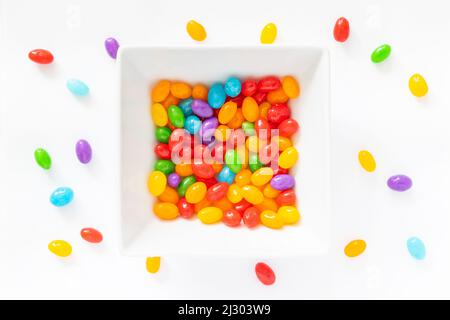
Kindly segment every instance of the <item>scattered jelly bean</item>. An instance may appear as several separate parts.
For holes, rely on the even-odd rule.
[[[271,44],[275,41],[277,34],[277,28],[275,24],[273,23],[268,23],[268,24],[264,26],[263,31],[262,29],[260,40],[262,44]]]
[[[217,177],[217,180],[221,182],[225,182],[231,185],[233,182],[235,178],[235,174],[229,167],[225,165],[220,172]]]
[[[284,103],[280,103],[278,104],[274,104],[268,109],[267,116],[267,120],[271,123],[275,125],[279,125],[282,122],[290,118],[291,116],[291,111],[289,107],[285,104]]]
[[[86,96],[89,92],[89,88],[85,83],[80,80],[76,79],[69,79],[66,84],[67,87],[72,94],[76,96]]]
[[[374,172],[376,168],[376,162],[373,156],[369,151],[365,150],[361,150],[358,155],[358,158],[359,162],[363,169],[367,171],[368,172]]]
[[[81,237],[86,241],[92,243],[96,243],[94,244],[101,243],[103,240],[103,235],[97,230],[93,228],[83,228],[80,233]]]
[[[174,188],[177,188],[179,185],[181,181],[181,177],[176,173],[172,173],[167,177],[167,181],[168,185]]]
[[[111,58],[116,59],[117,57],[117,53],[119,49],[120,46],[118,41],[114,38],[112,37],[110,37],[106,39],[104,43],[105,48],[108,54]]]
[[[211,224],[216,223],[222,220],[223,214],[222,210],[218,208],[214,207],[207,207],[200,210],[197,215],[201,222],[205,224]]]
[[[293,134],[297,133],[299,129],[299,125],[297,121],[294,119],[287,119],[280,123],[278,127],[280,137],[281,136],[288,137],[288,138],[292,136]]]
[[[257,208],[250,206],[245,211],[242,217],[244,224],[249,228],[253,228],[260,224],[260,212]]]
[[[231,77],[229,78],[228,78],[224,85],[224,88],[226,95],[233,98],[238,96],[241,92],[241,84],[240,80],[235,77]]]
[[[189,99],[185,99],[179,102],[178,106],[182,111],[185,117],[187,117],[193,114],[192,108],[192,104],[193,100],[192,98],[187,98]]]
[[[350,242],[349,242],[345,248],[344,251],[345,255],[349,257],[356,257],[363,253],[365,251],[366,247],[366,242],[363,240],[354,240]]]
[[[90,162],[92,158],[92,149],[88,141],[81,139],[83,140],[79,140],[76,144],[76,154],[78,159],[81,163],[86,164]]]
[[[241,215],[237,210],[233,209],[229,209],[224,212],[223,215],[222,222],[223,220],[224,224],[230,227],[236,227],[240,225],[241,223],[242,218]]]
[[[195,206],[192,204],[187,202],[186,198],[181,198],[178,203],[177,205],[179,210],[179,213],[182,218],[184,218],[188,219],[194,216],[195,212]]]
[[[237,105],[235,102],[229,101],[228,100],[221,108],[218,115],[218,119],[221,124],[226,124],[231,121],[234,117],[237,111]]]
[[[52,162],[51,158],[47,151],[46,150],[42,148],[39,148],[35,150],[34,155],[36,163],[42,168],[46,170],[48,170],[51,168]]]
[[[264,199],[264,197],[261,191],[256,187],[252,185],[246,185],[248,186],[243,186],[241,189],[242,194],[245,200],[252,204],[257,204],[261,203]]]
[[[251,183],[256,186],[262,186],[269,182],[272,179],[273,175],[273,169],[269,167],[262,167],[254,172],[251,177]]]
[[[167,143],[169,142],[169,138],[172,132],[169,128],[165,127],[157,127],[155,131],[157,141],[161,142],[162,143]]]
[[[149,176],[147,182],[147,186],[150,193],[156,197],[163,193],[166,187],[167,183],[167,179],[165,174],[159,171],[153,171]]]
[[[421,74],[413,74],[409,80],[409,88],[412,94],[417,97],[422,97],[426,95],[428,91],[428,86],[426,81]]]
[[[371,56],[371,59],[373,63],[379,63],[384,61],[389,57],[391,52],[391,47],[387,43],[376,48],[373,52]]]
[[[159,257],[147,257],[146,262],[146,269],[148,273],[154,274],[158,272],[160,268],[161,258]]]
[[[279,166],[282,168],[289,169],[291,168],[297,163],[298,159],[298,152],[295,147],[289,147],[280,154],[278,162],[279,162]]]
[[[155,215],[164,220],[171,220],[176,219],[179,215],[178,207],[174,204],[172,203],[158,202],[154,204],[153,209]]]
[[[36,63],[41,64],[49,64],[53,62],[54,58],[53,54],[49,51],[44,49],[37,49],[30,51],[28,55],[29,59]]]
[[[252,173],[263,167],[263,165],[260,161],[257,154],[255,153],[249,155],[249,167]]]
[[[300,96],[300,90],[301,92],[300,86],[298,82],[294,77],[290,76],[286,76],[282,78],[282,87],[286,95],[291,99],[296,98]]]
[[[422,260],[425,259],[426,255],[426,249],[425,245],[422,240],[416,237],[412,237],[407,240],[407,248],[409,252],[412,257],[418,260]]]
[[[59,257],[63,257],[64,258],[70,256],[72,252],[72,246],[67,242],[63,240],[55,240],[51,242],[50,242],[48,246],[48,249],[54,254]]]
[[[292,189],[282,191],[276,198],[276,201],[279,206],[292,206],[296,204],[296,195],[294,190]]]
[[[167,80],[161,80],[153,87],[152,94],[151,94],[153,102],[162,102],[169,96],[171,83]]]
[[[178,106],[173,105],[169,107],[167,111],[168,112],[168,116],[170,121],[173,126],[179,128],[183,128],[184,126],[185,119],[184,115],[182,111]]]
[[[255,268],[255,272],[259,281],[265,285],[271,285],[275,282],[276,278],[274,271],[266,264],[261,262],[256,264]]]
[[[283,220],[284,224],[296,224],[300,219],[300,214],[297,208],[293,206],[281,206],[278,210],[278,214],[280,215]]]
[[[259,80],[257,85],[258,87],[258,91],[261,92],[268,92],[276,90],[280,88],[281,86],[281,82],[279,78],[274,76],[268,76]]]
[[[191,87],[187,84],[183,82],[173,82],[170,88],[170,93],[175,97],[179,99],[186,99],[190,97],[192,92],[192,91]]]
[[[195,204],[201,201],[205,197],[207,190],[206,184],[202,182],[195,182],[188,188],[185,195],[186,201],[190,203]]]
[[[245,119],[246,120],[250,122],[254,122],[258,119],[259,115],[259,107],[257,103],[254,98],[250,97],[246,97],[243,101],[242,108],[242,112]]]
[[[348,38],[350,33],[350,29],[349,22],[346,18],[342,17],[340,17],[336,22],[334,28],[333,34],[336,41],[341,42],[345,42]]]
[[[295,179],[291,176],[288,174],[280,174],[273,177],[270,183],[271,185],[274,189],[282,191],[293,188],[295,185]]]
[[[406,191],[412,187],[412,181],[408,176],[404,175],[396,175],[391,177],[390,177],[387,182],[388,187],[395,191],[402,192]]]
[[[205,40],[207,36],[206,32],[204,28],[201,24],[194,20],[189,20],[186,26],[186,29],[188,33],[191,38],[197,41],[203,41]]]
[[[192,103],[192,110],[194,114],[200,117],[204,118],[208,118],[212,116],[213,116],[214,113],[213,110],[208,103],[202,100],[196,99],[194,99]]]
[[[265,211],[261,212],[260,217],[261,224],[267,227],[274,229],[279,229],[283,227],[284,225],[284,221],[282,217],[282,216],[271,210],[263,210]]]
[[[170,203],[177,204],[179,200],[179,196],[176,190],[172,188],[169,186],[168,185],[160,196],[158,196],[159,203],[160,202],[166,202]]]
[[[207,192],[206,197],[209,201],[216,201],[221,199],[225,197],[229,188],[228,184],[223,182],[219,182],[210,187]]]
[[[226,164],[233,173],[239,173],[242,167],[242,162],[239,156],[238,152],[237,152],[234,150],[228,150],[225,155],[225,162]]]
[[[154,170],[157,171],[164,173],[166,175],[170,174],[170,173],[174,172],[175,168],[175,164],[172,161],[168,160],[160,159],[155,162]]]
[[[60,187],[53,191],[53,192],[50,197],[50,201],[53,205],[57,207],[61,207],[67,205],[73,200],[74,194],[73,190],[71,188],[67,187]]]
[[[184,197],[188,188],[193,184],[196,182],[196,178],[193,176],[188,176],[184,178],[183,178],[178,187],[178,193],[180,197]]]

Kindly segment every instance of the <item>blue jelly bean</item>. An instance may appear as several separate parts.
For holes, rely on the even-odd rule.
[[[68,204],[72,201],[74,194],[73,190],[71,188],[67,187],[59,187],[51,194],[50,198],[50,202],[54,205],[58,207],[60,207],[64,206]]]
[[[192,107],[192,103],[193,99],[192,98],[188,98],[188,99],[183,100],[179,102],[178,106],[182,111],[186,118],[187,117],[193,114]]]
[[[240,80],[235,77],[230,77],[225,83],[224,88],[226,95],[233,98],[238,96],[241,92],[241,84]]]
[[[185,130],[189,132],[191,134],[196,134],[200,130],[202,123],[200,119],[196,116],[195,115],[191,115],[186,118],[184,126]]]
[[[89,92],[89,88],[85,83],[80,80],[76,79],[69,79],[66,84],[68,89],[76,96],[86,96]]]
[[[422,240],[416,237],[412,237],[407,240],[407,247],[409,252],[412,257],[418,260],[422,260],[425,258],[426,254],[426,248]]]
[[[223,87],[221,83],[216,83],[211,86],[211,87],[208,93],[208,102],[211,107],[215,109],[217,109],[221,107],[224,103],[226,99],[226,94]]]
[[[225,182],[231,185],[234,181],[236,175],[231,170],[228,166],[225,165],[222,169],[217,176],[217,181],[221,182]]]

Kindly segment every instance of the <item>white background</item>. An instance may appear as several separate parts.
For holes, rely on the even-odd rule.
[[[450,166],[450,86],[449,39],[450,23],[446,1],[207,1],[49,1],[2,0],[0,4],[1,111],[0,138],[1,171],[0,182],[0,298],[141,298],[146,299],[263,298],[450,298]],[[333,194],[332,248],[327,256],[267,260],[277,274],[277,284],[267,288],[257,281],[253,271],[255,259],[239,259],[163,257],[160,273],[152,275],[145,271],[145,258],[120,257],[117,248],[117,115],[115,62],[107,56],[102,43],[107,36],[114,36],[123,44],[192,44],[184,29],[189,19],[201,21],[209,34],[204,44],[258,44],[261,27],[272,20],[278,27],[277,44],[315,45],[329,48],[331,53],[332,164]],[[77,200],[62,213],[49,205],[48,196],[59,185],[73,186]],[[408,78],[417,71],[427,79],[430,90],[426,98],[417,101],[408,91]],[[48,241],[62,238],[72,243],[75,253],[67,260],[57,259],[47,251]],[[73,98],[64,86],[70,77],[80,78],[90,86],[92,95],[86,101]],[[75,142],[81,138],[89,140],[93,146],[94,160],[88,167],[78,164],[74,152]],[[405,242],[409,236],[420,236],[427,246],[427,260],[417,262],[408,255]],[[401,173],[411,176],[415,186],[406,193],[395,193],[386,187],[387,177]],[[351,39],[343,45],[335,42],[332,36],[334,21],[345,15],[351,22]],[[40,47],[50,49],[57,57],[53,65],[43,67],[31,63],[27,57],[29,50]],[[364,238],[369,246],[363,255],[352,261],[344,256],[343,248],[349,240]],[[374,174],[364,173],[356,160],[360,149],[369,149],[377,158],[378,168]],[[79,230],[87,226],[96,227],[104,233],[105,241],[101,246],[91,246],[79,238]],[[50,173],[38,169],[32,153],[36,147],[45,147],[53,157],[54,165]],[[370,52],[384,42],[392,44],[393,54],[384,64],[374,65],[370,62]]]

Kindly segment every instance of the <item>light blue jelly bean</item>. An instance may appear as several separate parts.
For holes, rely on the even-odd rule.
[[[50,202],[54,205],[58,207],[60,207],[64,206],[68,204],[72,201],[74,194],[73,190],[71,188],[67,187],[59,187],[61,188],[57,188],[51,195],[50,198]]]
[[[240,80],[234,77],[230,77],[225,83],[224,88],[226,95],[227,95],[233,98],[238,96],[241,92],[241,84]]]
[[[217,181],[221,182],[225,182],[230,185],[233,184],[236,175],[233,173],[229,167],[225,165],[222,169],[217,176]]]
[[[407,247],[409,252],[412,257],[418,260],[422,260],[425,258],[426,254],[426,249],[425,245],[422,240],[416,237],[412,237],[407,240]]]
[[[185,130],[189,132],[191,134],[196,134],[200,130],[202,123],[200,119],[196,116],[195,115],[191,115],[186,118],[184,126]]]
[[[208,93],[208,102],[210,106],[214,109],[217,109],[221,107],[224,103],[226,99],[226,95],[223,87],[221,83],[216,83],[211,86],[211,87]]]
[[[85,83],[80,80],[76,79],[69,79],[66,84],[68,89],[72,92],[71,93],[77,96],[86,96],[89,92],[89,88]]]
[[[187,117],[193,114],[192,107],[192,103],[193,99],[192,98],[188,98],[188,99],[183,100],[179,102],[179,107],[182,111],[186,118]]]

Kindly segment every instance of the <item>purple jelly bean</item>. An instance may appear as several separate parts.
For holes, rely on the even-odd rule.
[[[412,181],[408,176],[404,175],[395,175],[391,177],[390,177],[387,182],[388,187],[395,191],[402,192],[407,190],[411,188],[412,184]]]
[[[118,42],[115,38],[109,37],[111,38],[107,38],[104,43],[105,47],[105,48],[107,52],[111,58],[116,59],[118,50],[120,46]]]
[[[76,144],[76,154],[78,158],[81,163],[86,164],[90,162],[92,158],[92,150],[90,144],[85,140],[79,140]]]
[[[171,173],[167,178],[169,186],[174,187],[172,188],[177,188],[179,184],[181,181],[181,177],[176,173]]]
[[[200,117],[204,118],[208,118],[212,116],[213,114],[213,110],[209,105],[208,103],[202,100],[196,99],[194,99],[191,106],[192,106],[192,110],[194,114]]]
[[[295,180],[291,175],[287,174],[280,174],[273,177],[270,183],[271,187],[277,190],[282,191],[293,188],[295,185]]]

